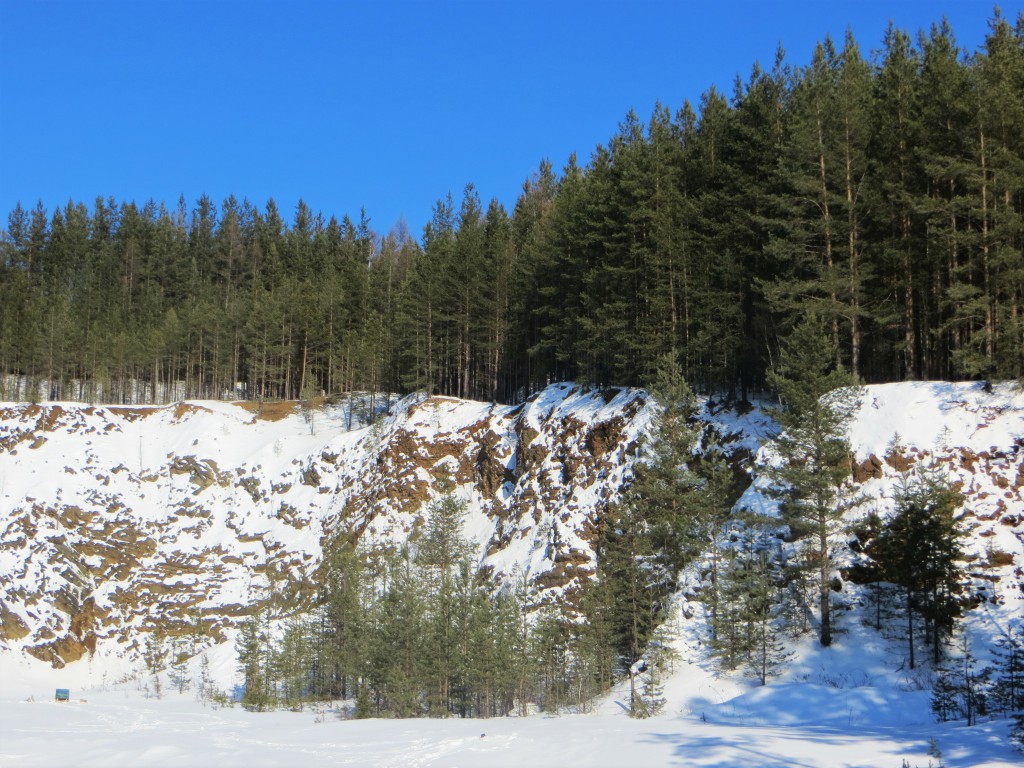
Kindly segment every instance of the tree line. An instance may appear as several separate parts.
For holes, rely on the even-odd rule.
[[[633,111],[583,165],[572,155],[559,173],[546,160],[526,182],[511,212],[467,186],[458,205],[450,194],[437,202],[419,242],[402,226],[377,234],[366,217],[324,217],[300,200],[289,218],[271,200],[262,211],[245,200],[139,204],[111,199],[11,211],[0,245],[0,364],[5,397],[162,401],[184,397],[297,398],[320,392],[422,390],[509,403],[552,380],[574,379],[597,384],[639,384],[663,354],[677,353],[688,382],[738,393],[763,387],[781,339],[808,307],[826,320],[834,358],[863,383],[921,378],[1020,377],[1024,372],[1024,16],[1012,22],[996,12],[981,50],[964,52],[945,21],[914,37],[890,25],[879,50],[866,57],[853,37],[818,43],[807,66],[789,66],[780,52],[770,69],[757,66],[726,95],[713,87],[674,112],[659,104],[645,124]]]

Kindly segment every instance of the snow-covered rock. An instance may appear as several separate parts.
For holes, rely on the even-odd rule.
[[[214,642],[225,639],[254,606],[269,600],[301,609],[313,594],[325,543],[335,537],[357,538],[368,543],[401,543],[422,523],[426,505],[446,488],[466,501],[465,535],[476,544],[479,561],[497,582],[526,578],[542,601],[576,591],[595,571],[592,544],[600,520],[618,494],[652,410],[645,392],[627,389],[584,392],[570,385],[554,385],[519,407],[410,396],[374,425],[353,430],[343,405],[318,411],[209,402],[130,408],[61,403],[0,406],[0,652],[23,651],[58,666],[95,654],[139,658],[146,633],[158,629],[169,636],[198,633]]]
[[[467,502],[464,534],[476,544],[478,561],[498,584],[526,578],[536,604],[571,598],[596,570],[593,544],[629,473],[653,414],[652,400],[641,390],[614,389],[597,392],[554,384],[519,407],[438,398],[408,397],[373,425],[354,428],[344,404],[317,410],[209,402],[126,408],[63,403],[0,406],[0,654],[30,655],[59,667],[82,658],[109,658],[137,664],[148,632],[158,629],[170,635],[200,632],[209,644],[227,639],[253,607],[271,599],[300,609],[312,596],[326,543],[339,536],[371,543],[402,543],[418,530],[429,502],[447,488]],[[926,382],[869,386],[850,430],[853,472],[867,501],[851,512],[851,523],[869,511],[887,513],[901,475],[924,466],[940,466],[965,493],[964,521],[969,530],[964,597],[973,607],[964,619],[985,645],[1024,613],[1024,396],[1016,386]],[[758,408],[738,411],[708,399],[700,414],[736,458],[755,457],[777,428]],[[867,600],[857,585],[845,580],[837,602],[854,612]],[[755,461],[752,485],[739,504],[770,510],[772,503],[760,494]],[[856,555],[842,536],[836,539],[838,574],[856,563]]]

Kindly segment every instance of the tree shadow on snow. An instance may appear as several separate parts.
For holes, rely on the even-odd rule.
[[[872,728],[852,733],[828,727],[778,727],[693,725],[692,730],[684,724],[679,732],[648,733],[645,741],[673,745],[674,764],[685,766],[699,765],[703,768],[819,768],[825,765],[835,768],[847,766],[889,765],[898,766],[904,758],[912,764],[927,764],[929,744],[928,736],[907,737],[904,733]],[[975,764],[980,755],[956,749],[956,762],[944,763],[951,768]],[[867,757],[860,743],[866,740],[878,742],[875,756]],[[992,750],[982,750],[987,758]],[[814,758],[802,757],[812,753]],[[846,762],[844,753],[850,756]]]

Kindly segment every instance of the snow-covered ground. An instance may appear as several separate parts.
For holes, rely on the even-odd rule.
[[[835,676],[860,660],[869,666],[875,663],[841,644],[810,663],[821,664],[821,673],[809,681],[749,688],[742,682],[714,678],[696,666],[682,666],[665,687],[670,703],[663,714],[646,720],[631,719],[624,711],[625,690],[619,690],[589,713],[482,720],[344,720],[333,709],[256,713],[237,707],[216,708],[197,702],[193,694],[166,693],[159,699],[146,696],[136,681],[115,685],[105,682],[72,689],[70,703],[53,701],[55,676],[5,666],[0,693],[0,766],[366,766],[478,768],[482,766],[589,766],[664,766],[840,768],[847,765],[876,768],[939,765],[928,752],[935,743],[947,768],[1002,768],[1022,764],[1007,742],[1008,721],[983,722],[969,729],[960,724],[935,724],[928,715],[927,694]],[[840,668],[830,669],[829,662],[841,659]]]

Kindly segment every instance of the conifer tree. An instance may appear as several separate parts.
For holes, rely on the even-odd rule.
[[[273,681],[271,664],[272,652],[272,642],[269,623],[269,612],[265,610],[248,617],[243,624],[236,643],[239,671],[242,677],[244,689],[242,701],[243,705],[263,712],[272,705],[273,699],[272,687]]]
[[[957,647],[957,657],[950,659],[947,665],[937,668],[931,703],[932,710],[941,722],[961,717],[965,719],[968,726],[975,725],[978,717],[987,714],[987,706],[990,669],[980,669],[966,634],[962,634]]]
[[[1024,709],[1024,626],[1018,625],[1013,627],[996,639],[992,653],[995,662],[993,668],[994,682],[991,694],[992,704],[1006,713],[1018,712]]]
[[[389,556],[386,566],[386,584],[372,611],[372,616],[367,629],[373,642],[369,643],[368,660],[369,675],[375,695],[376,712],[386,711],[397,717],[412,717],[423,713],[421,701],[428,684],[433,689],[433,679],[428,680],[423,651],[426,635],[427,607],[421,575],[416,572],[411,556],[407,550]]]
[[[849,492],[851,452],[845,430],[860,400],[860,389],[853,387],[851,378],[836,362],[834,348],[820,321],[814,315],[806,315],[784,341],[776,366],[769,372],[768,381],[778,394],[784,408],[773,412],[783,430],[773,443],[778,458],[767,469],[781,500],[781,512],[794,538],[800,541],[808,567],[816,573],[821,644],[828,647],[832,641],[831,596],[831,554],[828,538],[841,528],[843,514],[856,502]]]
[[[467,615],[472,576],[468,559],[470,548],[461,531],[466,505],[452,495],[446,495],[429,505],[426,526],[416,552],[416,564],[422,571],[427,581],[428,617],[426,639],[429,649],[430,668],[434,683],[429,699],[429,705],[433,714],[445,714],[455,710],[455,692],[465,661],[464,628],[463,623]]]
[[[620,517],[607,531],[599,556],[598,583],[592,608],[598,627],[603,619],[610,621],[609,629],[626,668],[639,659],[674,588],[679,571],[701,551],[706,543],[702,527],[703,506],[695,502],[701,481],[689,468],[698,435],[687,421],[693,407],[693,394],[683,379],[675,355],[665,355],[658,361],[653,388],[662,408],[650,445],[648,458],[636,464],[634,481],[628,492]]]
[[[719,576],[719,610],[711,616],[712,634],[711,645],[713,653],[727,670],[741,666],[762,685],[778,673],[789,656],[782,638],[785,623],[780,596],[781,573],[775,554],[771,550],[771,538],[763,529],[742,527],[735,535],[737,543],[729,552]]]
[[[358,694],[366,685],[360,681],[367,652],[366,642],[370,639],[368,629],[368,604],[372,597],[372,586],[365,577],[365,566],[354,545],[345,541],[326,550],[320,578],[319,593],[323,606],[324,642],[322,657],[318,666],[320,676],[319,687],[326,694],[347,699],[352,692]]]
[[[870,549],[885,578],[903,589],[906,616],[909,662],[910,669],[916,665],[914,623],[915,613],[924,617],[929,623],[933,662],[939,664],[943,636],[952,631],[958,608],[952,593],[958,579],[963,531],[954,514],[962,503],[962,497],[935,471],[926,471],[913,477],[905,478],[897,490],[896,508]]]

